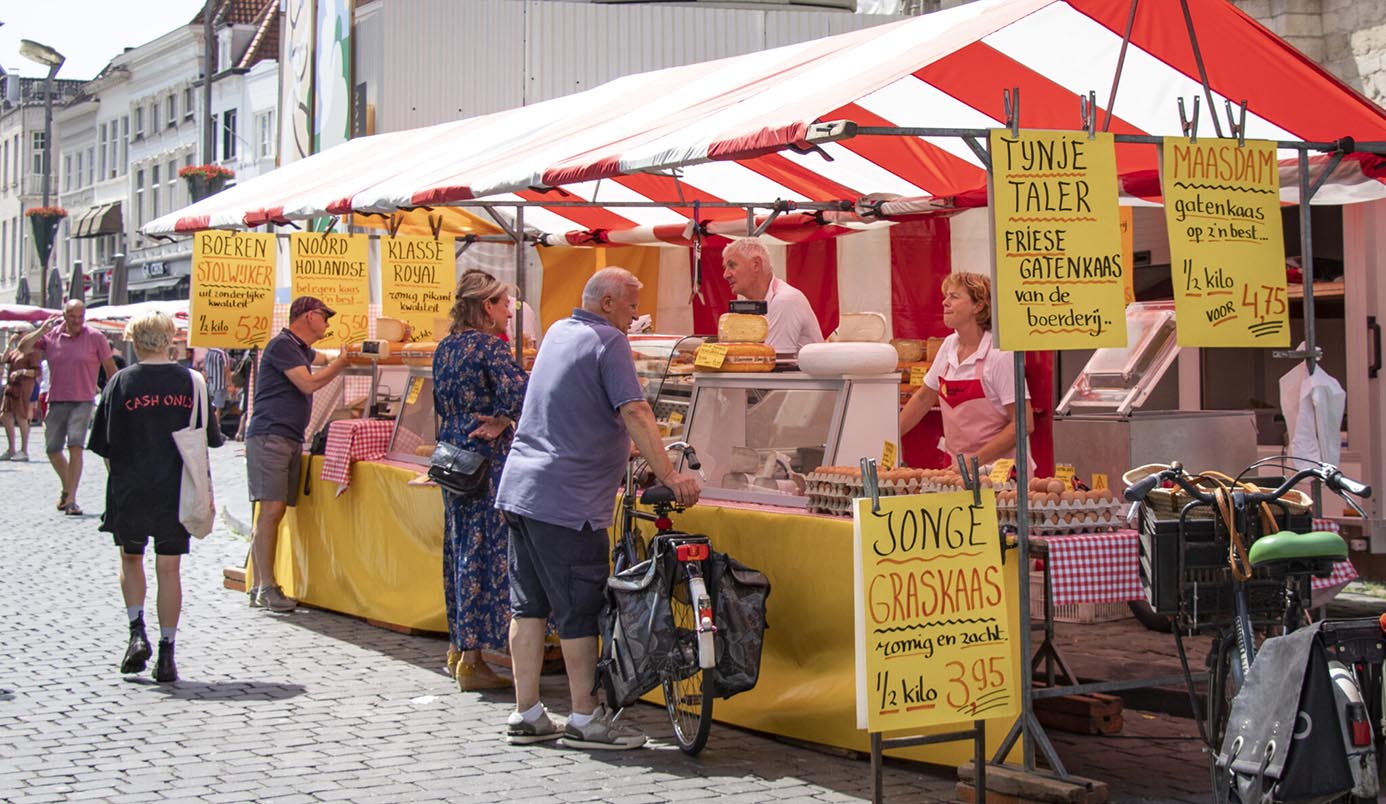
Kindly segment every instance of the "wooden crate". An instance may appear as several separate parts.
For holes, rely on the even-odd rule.
[[[1088,624],[1121,620],[1132,615],[1127,602],[1116,603],[1088,603],[1062,604],[1053,606],[1055,622]],[[1042,573],[1036,572],[1030,575],[1030,599],[1032,620],[1042,620],[1044,612],[1044,581]]]

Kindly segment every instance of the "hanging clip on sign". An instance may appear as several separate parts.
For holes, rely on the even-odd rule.
[[[1194,96],[1193,102],[1193,111],[1192,120],[1186,117],[1184,100],[1181,95],[1177,100],[1182,132],[1192,144],[1197,142],[1197,132],[1200,110],[1200,97]]]

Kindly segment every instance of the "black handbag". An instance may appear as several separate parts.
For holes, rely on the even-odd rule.
[[[460,495],[471,496],[482,494],[489,490],[490,474],[490,458],[471,450],[467,450],[440,440],[431,456],[428,471],[429,478],[443,488]]]

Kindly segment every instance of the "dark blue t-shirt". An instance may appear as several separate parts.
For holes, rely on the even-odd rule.
[[[247,431],[247,437],[261,435],[279,435],[299,442],[303,442],[311,411],[310,396],[300,391],[286,375],[288,371],[299,366],[311,366],[317,353],[286,328],[270,340],[262,353],[256,380],[252,415]]]

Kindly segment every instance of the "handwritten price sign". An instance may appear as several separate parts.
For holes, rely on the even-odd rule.
[[[447,332],[435,332],[435,322],[448,319],[453,304],[456,273],[453,238],[392,237],[380,239],[382,310],[385,316],[405,321],[411,325],[415,342],[440,340]]]
[[[326,336],[314,346],[332,348],[365,340],[368,334],[368,304],[369,298],[368,237],[363,235],[295,233],[290,236],[291,270],[291,293],[294,298],[305,295],[318,297],[338,314],[330,320]]]
[[[999,347],[1008,350],[1086,349],[1126,345],[1124,286],[1129,269],[1123,248],[1117,186],[1113,135],[1101,132],[1091,141],[1084,132],[1022,131],[1014,138],[1008,130],[993,130],[989,138],[993,168],[990,187],[995,233],[995,306]]]
[[[1283,237],[1279,204],[1279,173],[1274,142],[1248,141],[1240,148],[1235,141],[1214,140],[1192,143],[1182,138],[1165,138],[1162,151],[1162,181],[1170,249],[1179,345],[1201,347],[1286,347],[1290,345]]]
[[[269,340],[274,303],[276,254],[274,235],[210,230],[196,233],[194,239],[190,308],[189,346],[242,349],[263,345]]]
[[[879,512],[873,512],[870,500],[857,499],[854,517],[856,546],[857,726],[876,732],[950,724],[984,718],[1011,717],[1018,711],[1017,655],[1000,552],[994,493],[984,488],[980,505],[974,504],[971,493],[931,494],[881,498]]]

